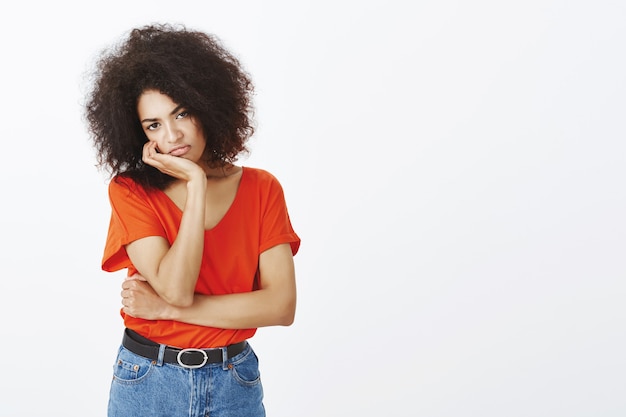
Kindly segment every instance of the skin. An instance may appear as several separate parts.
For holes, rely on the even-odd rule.
[[[139,119],[149,140],[143,147],[143,162],[178,179],[164,191],[183,212],[179,233],[171,246],[163,237],[146,237],[135,241],[126,246],[127,253],[139,273],[124,281],[121,294],[124,312],[135,317],[151,320],[157,319],[174,320],[200,325],[229,329],[239,329],[278,325],[291,325],[294,319],[296,300],[295,271],[290,244],[281,244],[267,250],[259,256],[260,289],[252,292],[214,296],[203,295],[194,293],[201,262],[205,231],[215,226],[225,214],[234,200],[242,173],[242,168],[237,166],[211,167],[202,162],[202,157],[207,148],[202,128],[186,110],[158,91],[148,89],[139,98],[137,108]]]

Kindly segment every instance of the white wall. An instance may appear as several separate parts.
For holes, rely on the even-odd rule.
[[[104,416],[113,360],[121,335],[119,288],[122,275],[101,272],[99,264],[109,216],[105,174],[98,172],[82,120],[83,76],[98,51],[132,27],[155,21],[179,22],[217,34],[241,59],[256,80],[259,129],[245,164],[274,171],[284,185],[294,225],[304,241],[297,259],[299,302],[297,321],[291,328],[261,328],[253,342],[261,358],[268,416],[614,417],[626,415],[626,359],[624,253],[626,247],[625,194],[626,3],[615,1],[366,1],[109,1],[103,2],[14,2],[4,8],[0,33],[1,207],[0,295],[2,377],[0,381],[0,416]]]

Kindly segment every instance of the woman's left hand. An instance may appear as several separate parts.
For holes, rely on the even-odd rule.
[[[122,293],[121,291],[123,309],[124,313],[128,314],[134,317],[149,320],[153,320],[166,319],[166,311],[170,306],[157,294],[146,280],[140,274],[136,274],[126,278],[122,285]]]

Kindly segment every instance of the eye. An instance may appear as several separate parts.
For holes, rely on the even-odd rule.
[[[186,117],[190,114],[189,113],[188,111],[184,111],[180,113],[176,116],[177,119],[181,119]]]
[[[157,127],[158,129],[159,123],[154,122],[156,123],[149,124],[151,125],[146,126],[146,130],[151,130],[151,131],[156,129]]]

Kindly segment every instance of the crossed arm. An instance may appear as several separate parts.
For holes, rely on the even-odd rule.
[[[261,254],[259,259],[260,289],[252,292],[222,295],[208,295],[194,294],[192,302],[189,306],[174,305],[164,300],[142,276],[136,274],[123,282],[121,295],[124,312],[132,316],[150,320],[175,320],[192,324],[229,329],[240,329],[279,325],[287,326],[292,324],[295,315],[296,297],[295,271],[290,244],[281,244],[267,250]]]

